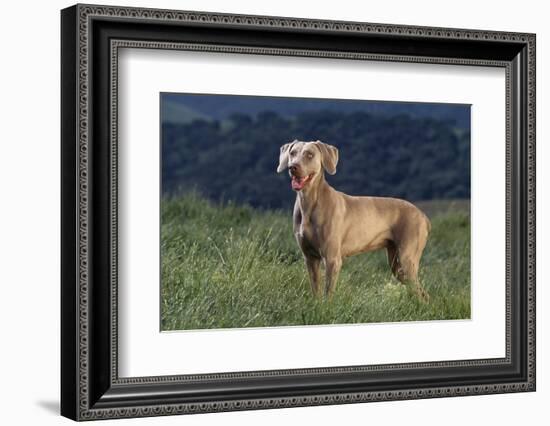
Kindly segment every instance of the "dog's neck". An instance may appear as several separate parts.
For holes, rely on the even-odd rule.
[[[325,194],[330,187],[326,181],[323,172],[316,175],[313,181],[305,188],[297,193],[297,199],[303,221],[307,222],[315,208],[322,199]]]

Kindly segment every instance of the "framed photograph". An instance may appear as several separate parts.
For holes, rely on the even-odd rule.
[[[535,35],[531,34],[87,5],[76,5],[61,11],[62,87],[62,151],[61,414],[72,419],[85,420],[517,392],[535,390]]]

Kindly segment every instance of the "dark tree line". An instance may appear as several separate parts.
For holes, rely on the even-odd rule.
[[[255,118],[242,114],[235,114],[225,120],[212,121],[196,120],[188,124],[162,124],[162,188],[164,194],[174,194],[194,189],[211,199],[243,203],[262,208],[289,208],[294,200],[288,176],[276,173],[280,145],[293,140],[319,140],[334,145],[339,149],[340,159],[336,175],[327,177],[328,182],[337,189],[353,195],[392,196],[413,200],[470,198],[470,133],[449,120],[412,117],[405,115],[385,116],[362,112],[344,113],[329,111],[303,112],[289,119],[270,111],[258,114]]]

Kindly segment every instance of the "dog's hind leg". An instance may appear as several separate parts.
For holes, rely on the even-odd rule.
[[[418,265],[415,260],[412,260],[408,258],[400,259],[400,265],[398,273],[398,278],[403,284],[407,285],[412,292],[423,302],[429,302],[429,295],[425,289],[420,282],[418,275]]]
[[[398,265],[397,278],[403,283],[410,287],[410,288],[416,295],[419,299],[427,303],[429,300],[429,295],[420,282],[418,275],[420,258],[423,250],[418,250],[418,247],[402,246],[398,250]]]
[[[392,240],[386,248],[387,252],[387,259],[390,267],[393,274],[396,278],[399,278],[398,269],[399,271],[399,261],[398,257],[397,248],[395,244]]]
[[[420,259],[426,245],[430,229],[430,221],[426,218],[422,216],[421,220],[406,224],[409,226],[402,228],[395,243],[397,250],[397,278],[414,292],[419,299],[425,302],[429,302],[429,295],[421,284],[418,276],[419,270]]]

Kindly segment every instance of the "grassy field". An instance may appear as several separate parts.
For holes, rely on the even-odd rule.
[[[451,204],[447,203],[423,204],[422,208],[431,216],[432,231],[421,262],[420,277],[431,298],[429,305],[419,302],[391,275],[384,250],[346,258],[332,301],[328,302],[312,298],[303,259],[292,234],[291,212],[261,212],[248,207],[229,204],[217,205],[193,193],[179,198],[163,199],[161,216],[162,330],[229,328],[301,325],[460,319],[470,318],[470,224],[467,203]]]

